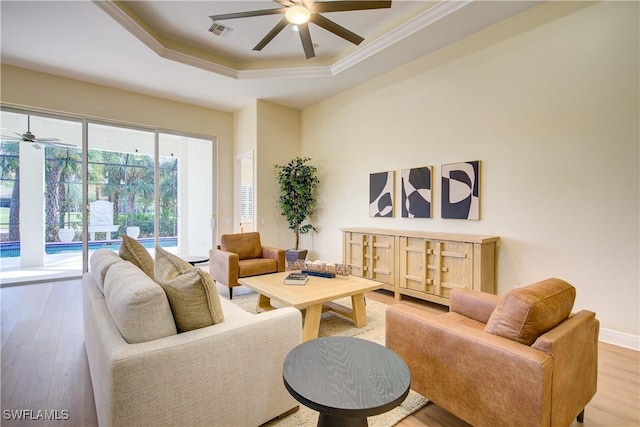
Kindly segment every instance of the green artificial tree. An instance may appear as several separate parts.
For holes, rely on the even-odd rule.
[[[315,227],[309,223],[302,225],[302,223],[310,217],[316,207],[316,201],[314,197],[314,189],[319,183],[317,176],[317,168],[307,163],[312,159],[305,157],[296,157],[285,165],[274,165],[278,172],[278,180],[280,188],[280,196],[278,200],[281,210],[282,215],[286,218],[290,229],[294,231],[295,237],[295,250],[299,250],[299,242],[300,234],[306,234],[312,230],[316,231]]]

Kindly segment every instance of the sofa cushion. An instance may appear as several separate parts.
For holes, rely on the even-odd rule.
[[[253,259],[245,259],[238,262],[239,273],[239,277],[247,277],[257,275],[265,274],[274,273],[278,272],[278,265],[277,261],[273,259],[261,258],[257,258]]]
[[[568,318],[572,309],[576,294],[575,288],[563,280],[552,278],[525,287],[514,289],[506,293],[500,300],[489,320],[484,331],[511,339],[527,345],[533,344],[537,338]]]
[[[128,343],[140,343],[157,339],[176,334],[177,330],[166,294],[161,287],[150,278],[141,270],[129,262],[114,263],[108,270],[105,277],[104,292],[107,306],[112,317],[121,334]]]
[[[119,250],[119,254],[123,259],[131,262],[147,274],[150,278],[154,279],[154,263],[153,259],[145,247],[135,239],[134,239],[124,234],[122,236],[122,241]]]
[[[262,247],[259,232],[247,232],[249,233],[229,234],[225,234],[220,237],[220,246],[222,250],[238,254],[240,260],[255,258],[262,258]]]
[[[211,277],[207,273],[159,247],[156,247],[155,268],[155,278],[166,292],[179,333],[223,322],[224,318],[217,290]]]
[[[120,256],[110,249],[103,248],[95,251],[92,255],[89,262],[91,271],[100,291],[104,294],[104,282],[107,271],[109,267],[118,262],[123,262],[123,260]]]

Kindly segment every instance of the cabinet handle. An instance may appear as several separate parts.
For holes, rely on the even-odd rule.
[[[378,256],[374,256],[373,258],[374,260],[378,260],[381,258]]]
[[[449,270],[449,268],[447,267],[442,267],[441,270],[443,272],[448,272]]]

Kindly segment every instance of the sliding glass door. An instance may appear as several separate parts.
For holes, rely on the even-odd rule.
[[[209,138],[201,138],[156,130],[116,125],[108,123],[32,115],[27,112],[2,109],[2,135],[24,134],[28,129],[39,137],[55,137],[74,146],[55,147],[3,138],[0,147],[0,280],[4,283],[46,279],[80,275],[88,262],[82,257],[83,251],[89,257],[96,249],[105,248],[118,251],[122,233],[139,240],[152,254],[156,244],[176,254],[207,256],[214,243],[214,142]],[[83,152],[83,126],[86,131],[86,156]],[[87,240],[82,241],[85,229]]]

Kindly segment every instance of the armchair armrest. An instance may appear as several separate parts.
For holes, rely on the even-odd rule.
[[[450,311],[458,313],[470,318],[486,324],[501,298],[498,296],[484,292],[465,289],[452,289],[450,296]]]
[[[278,272],[284,271],[286,266],[285,261],[285,250],[278,248],[266,246],[262,246],[262,250],[263,258],[267,258],[276,260],[278,268]]]
[[[587,404],[595,394],[597,389],[598,348],[599,322],[595,317],[595,313],[587,310],[582,310],[541,336],[534,342],[533,347],[551,355],[554,359],[554,369],[557,373],[553,378],[553,383],[551,401],[553,405],[552,414],[552,425],[568,425]],[[567,402],[567,396],[571,396],[571,402]]]
[[[237,283],[239,270],[238,266],[239,262],[239,257],[236,253],[224,251],[220,249],[210,249],[210,274],[215,281],[230,287],[237,286]]]

